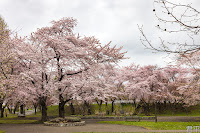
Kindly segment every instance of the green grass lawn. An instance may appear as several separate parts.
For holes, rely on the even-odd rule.
[[[0,120],[7,119],[17,118],[18,117],[17,114],[8,114],[6,118],[5,115],[2,119],[1,117]]]
[[[121,132],[71,132],[74,133],[123,133]],[[156,132],[122,132],[125,133],[158,133]],[[161,132],[164,133],[170,133],[168,132]],[[177,132],[180,133],[186,133],[184,132]]]
[[[42,123],[40,121],[36,120],[17,120],[7,119],[3,119],[5,120],[0,119],[0,124],[35,124]]]
[[[147,129],[154,130],[186,130],[186,127],[189,126],[200,126],[200,122],[156,122],[158,123],[152,122],[148,122],[144,121],[140,122],[134,122],[118,121],[101,121],[97,123],[113,124],[127,125],[131,125],[143,127]]]
[[[28,114],[24,119],[18,118],[18,115],[16,114],[8,114],[7,117],[1,118],[0,119],[0,124],[34,124],[41,123],[41,121],[35,120],[31,120],[25,118],[29,118]],[[40,117],[41,115],[40,114],[42,113],[40,113],[34,117]],[[33,117],[31,114],[30,118],[32,116]]]
[[[5,131],[0,131],[0,133],[5,133]]]

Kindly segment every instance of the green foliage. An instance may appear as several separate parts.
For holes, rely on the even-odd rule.
[[[199,126],[199,122],[156,122],[158,123],[152,122],[148,122],[144,121],[140,122],[134,122],[118,121],[102,121],[97,123],[112,124],[128,125],[130,125],[144,127],[144,128],[152,130],[186,130],[186,127],[189,126]]]
[[[5,133],[5,131],[0,131],[0,133]]]

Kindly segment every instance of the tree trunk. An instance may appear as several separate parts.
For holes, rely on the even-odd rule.
[[[45,104],[41,106],[42,108],[42,117],[41,121],[47,121],[47,109],[46,104]]]
[[[40,104],[42,111],[42,116],[41,121],[47,121],[47,111],[46,100],[47,98],[43,96],[43,98],[42,96],[40,100]]]
[[[20,114],[24,114],[24,105],[22,105],[24,104],[20,105]]]
[[[63,97],[62,94],[59,94],[59,117],[60,117],[64,118],[65,116],[65,112],[64,107],[66,102],[65,102]]]
[[[5,117],[4,116],[4,108],[5,107],[1,108],[1,118]]]
[[[61,93],[59,96],[59,117],[60,117],[64,118],[65,116],[65,109],[64,108],[65,104],[71,100],[73,99],[69,99],[65,100],[64,99],[62,95]]]
[[[157,102],[155,102],[155,121],[157,124]]]
[[[159,113],[162,113],[162,108],[161,110],[162,106],[160,102],[157,103],[157,108]]]
[[[59,94],[59,117],[60,117],[64,118],[65,116],[65,109],[64,108],[65,104],[71,100],[73,99],[70,99],[64,100],[63,96],[61,95],[63,94]],[[61,92],[61,88],[59,88],[58,91]]]
[[[16,111],[18,107],[18,101],[15,105],[13,113],[15,114]]]
[[[146,116],[149,116],[150,114],[149,115],[150,111],[149,103],[144,103],[144,111]]]
[[[72,101],[70,104],[71,115],[75,115],[75,111]]]
[[[65,103],[60,101],[59,106],[59,117],[65,118],[64,117],[66,116],[64,115],[65,113],[64,107]]]
[[[89,104],[88,109],[88,115],[91,115],[92,114],[91,109]]]
[[[83,110],[82,115],[85,116],[85,112],[86,106],[85,101],[82,105],[82,112]]]
[[[93,114],[91,112],[90,104],[85,101],[84,104],[87,108],[87,114],[89,115]]]
[[[112,106],[111,111],[113,114],[114,110],[114,102],[116,101],[112,100]]]
[[[99,112],[101,112],[101,109],[103,101],[101,100],[100,99],[100,103],[97,101],[99,100],[96,101],[99,107]]]
[[[12,109],[9,108],[9,106],[7,105],[7,108],[10,114],[12,114]],[[12,108],[12,107],[11,107]]]
[[[108,116],[110,112],[109,111],[108,106],[106,101],[106,113]]]
[[[37,106],[34,105],[34,110],[36,116],[37,110]]]
[[[3,103],[0,103],[1,116],[2,119],[4,116],[4,112]]]
[[[166,111],[167,107],[167,103],[168,102],[164,101],[164,108]]]

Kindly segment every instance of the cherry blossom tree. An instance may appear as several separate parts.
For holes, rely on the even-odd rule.
[[[168,81],[170,81],[169,86],[168,86],[171,92],[174,97],[175,102],[181,103],[182,104],[187,107],[188,106],[194,105],[198,104],[200,99],[199,98],[199,88],[198,90],[199,84],[199,75],[197,71],[191,68],[184,68],[178,67],[180,68],[171,68],[169,69],[167,68],[168,73],[171,80]]]
[[[58,86],[59,98],[59,116],[64,118],[64,104],[72,99],[66,98],[69,96],[63,90],[68,87],[68,83],[64,82],[65,77],[70,77],[88,70],[94,65],[109,62],[113,62],[115,63],[124,58],[124,53],[119,52],[122,48],[111,47],[109,43],[103,46],[97,38],[93,37],[82,37],[73,33],[73,29],[76,25],[76,20],[72,18],[64,18],[58,21],[52,21],[52,26],[39,29],[36,32],[32,33],[31,40],[35,42],[39,42],[39,44],[46,48],[50,59],[53,64],[53,68],[55,68],[56,78],[56,82],[63,87]]]
[[[33,32],[29,38],[20,38],[16,36],[11,42],[15,47],[16,59],[24,70],[20,72],[21,84],[20,89],[30,95],[34,95],[35,99],[39,99],[42,110],[42,121],[47,121],[47,99],[52,98],[55,102],[58,98],[59,104],[59,116],[64,118],[64,105],[75,97],[76,89],[74,84],[77,83],[76,76],[82,73],[91,69],[95,71],[94,67],[98,68],[101,64],[112,63],[116,63],[120,60],[124,58],[124,53],[120,52],[121,48],[111,47],[109,43],[105,45],[100,44],[99,40],[93,37],[81,37],[72,33],[73,29],[76,24],[76,20],[72,18],[64,18],[58,21],[52,21],[52,26],[39,29],[35,32]]]
[[[101,112],[101,107],[103,102],[107,102],[112,98],[117,98],[117,96],[114,91],[115,85],[114,83],[115,81],[113,77],[115,76],[114,70],[114,66],[110,64],[97,64],[98,66],[95,65],[94,67],[90,68],[90,70],[84,72],[78,80],[77,83],[77,87],[78,85],[80,89],[76,90],[78,91],[77,95],[78,93],[77,99],[81,100],[88,108],[88,114],[90,111],[89,104],[93,102],[95,102],[98,104],[99,108],[99,112]]]
[[[48,97],[50,97],[53,91],[54,87],[52,80],[53,80],[51,76],[53,67],[52,67],[50,58],[47,52],[47,49],[38,43],[27,39],[28,38],[19,38],[16,36],[11,42],[15,47],[16,58],[23,69],[24,70],[20,72],[19,77],[20,81],[18,85],[18,90],[20,90],[25,93],[23,94],[26,95],[33,96],[34,98],[29,100],[33,100],[35,98],[39,100],[39,104],[41,105],[42,109],[42,121],[46,121],[47,119],[47,101]]]
[[[159,68],[156,66],[150,66],[152,65],[142,67],[133,64],[133,65],[126,67],[123,70],[123,76],[126,82],[123,84],[125,85],[125,89],[128,99],[134,100],[137,105],[136,108],[142,106],[146,112],[147,116],[148,115],[149,109],[151,103],[164,102],[165,100],[170,98],[171,96],[167,87],[167,85],[168,81],[166,73],[162,70],[164,69]]]
[[[9,46],[10,35],[10,31],[7,26],[7,25],[4,20],[0,16],[0,103],[1,117],[3,117],[3,113],[6,106],[10,98],[10,95],[12,95],[12,92],[14,89],[12,85],[14,82],[15,76],[14,78],[13,71],[13,66],[15,62],[14,57],[12,50],[12,46],[10,44]],[[4,106],[3,107],[3,102],[6,105]]]

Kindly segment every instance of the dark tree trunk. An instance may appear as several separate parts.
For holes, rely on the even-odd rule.
[[[139,114],[142,106],[142,102],[141,102],[137,104],[136,105],[135,110],[133,114],[134,115],[138,115],[138,112]]]
[[[7,104],[7,108],[10,114],[12,113],[12,108],[11,110]]]
[[[3,103],[0,103],[1,116],[2,119],[4,116],[4,110]]]
[[[60,117],[64,118],[65,116],[65,112],[64,107],[65,103],[60,101],[59,106],[59,117]]]
[[[36,116],[37,110],[37,105],[34,105],[34,110]]]
[[[41,105],[39,105],[39,111],[43,110],[42,109]]]
[[[1,118],[5,117],[4,116],[4,106],[1,110]]]
[[[62,94],[59,94],[59,117],[60,117],[64,118],[65,116],[65,112],[64,108],[66,101],[65,103],[63,96],[62,98]]]
[[[15,114],[16,111],[18,107],[18,101],[15,105],[13,113]]]
[[[144,108],[143,106],[146,117],[147,116],[151,115],[150,114],[149,115],[150,111],[149,103],[144,103]]]
[[[109,111],[107,104],[107,101],[106,104],[106,113],[108,116],[110,112]]]
[[[42,112],[42,116],[41,121],[47,121],[47,109],[46,100],[47,98],[43,96],[42,98],[41,96],[40,103],[40,104]]]
[[[168,102],[164,101],[164,109],[167,109],[167,103]]]
[[[47,109],[46,104],[45,104],[41,106],[42,108],[42,117],[41,121],[47,121]]]
[[[157,124],[157,102],[155,102],[155,121]]]
[[[24,114],[24,105],[22,105],[24,104],[20,105],[20,114]]]
[[[163,109],[163,104],[161,102],[157,102],[157,109],[159,113],[162,113],[164,108]]]
[[[85,101],[82,105],[82,112],[83,110],[82,115],[85,116],[85,112],[86,106]]]
[[[75,115],[75,111],[72,101],[70,104],[71,115]]]
[[[187,107],[184,107],[184,109],[186,113],[187,116],[189,114],[188,109]]]
[[[112,100],[112,106],[111,111],[113,114],[114,110],[114,102],[116,101]]]
[[[92,114],[91,109],[89,104],[88,109],[88,115],[91,115]]]
[[[99,107],[99,112],[101,112],[101,109],[103,101],[101,99],[99,104],[98,100],[96,100],[97,103]]]
[[[85,101],[84,104],[87,108],[87,114],[89,115],[93,114],[91,112],[90,104]]]

